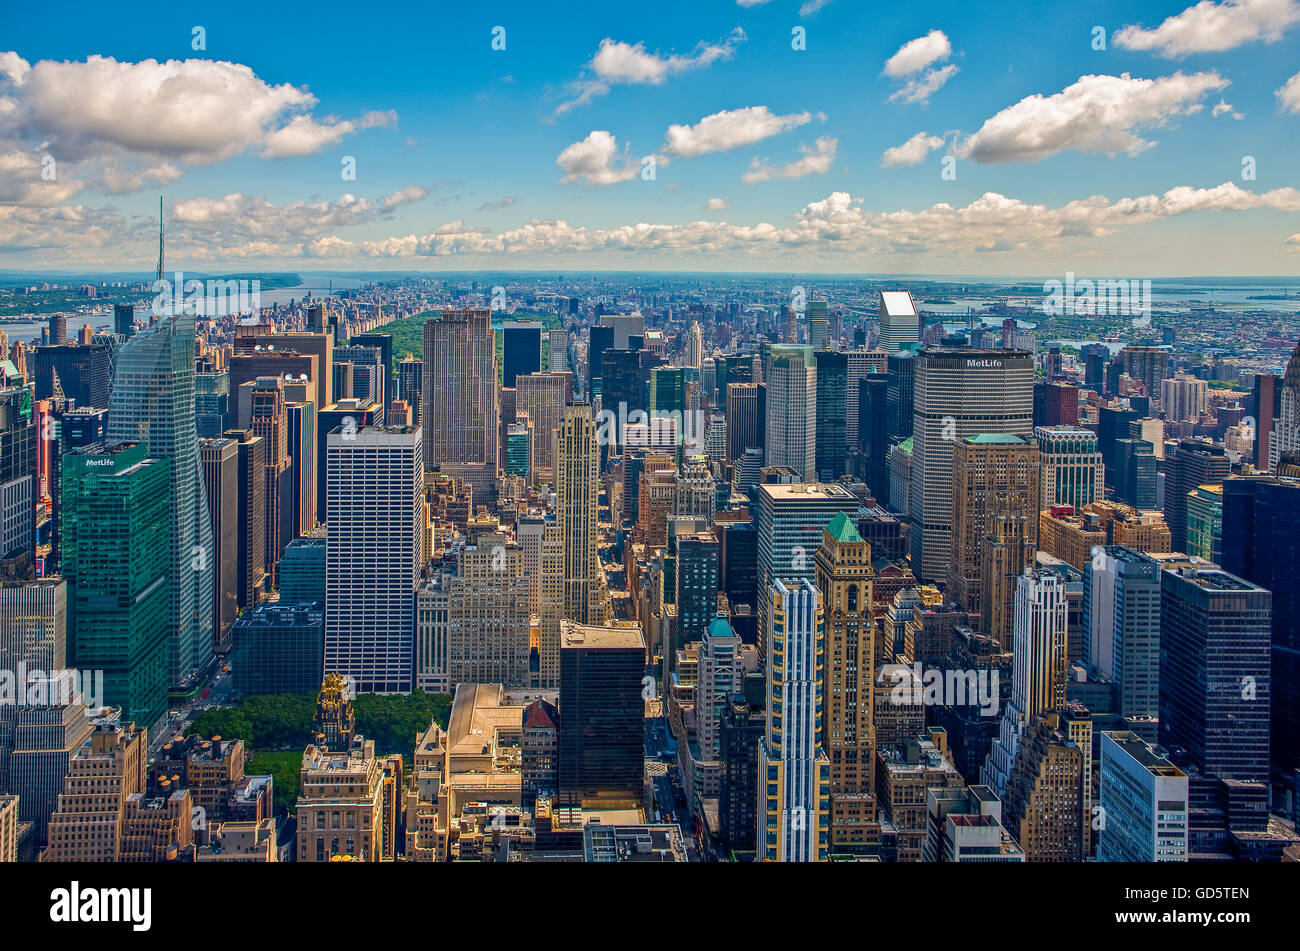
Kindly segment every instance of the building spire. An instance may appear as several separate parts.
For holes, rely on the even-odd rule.
[[[163,208],[163,199],[160,194],[159,203],[159,252],[156,276],[156,281],[161,281],[163,278],[164,256]]]

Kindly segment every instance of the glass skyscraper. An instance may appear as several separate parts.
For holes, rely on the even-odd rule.
[[[167,584],[170,594],[170,607],[168,665],[171,682],[178,683],[201,668],[212,655],[214,554],[210,517],[201,471],[195,415],[195,327],[193,314],[164,315],[138,333],[117,351],[108,422],[108,439],[143,443],[147,457],[170,460],[171,498],[170,567]]]

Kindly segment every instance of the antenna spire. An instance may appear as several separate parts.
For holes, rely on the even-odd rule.
[[[161,281],[163,278],[164,254],[163,208],[163,199],[160,194],[159,205],[159,253],[156,277],[156,281]]]

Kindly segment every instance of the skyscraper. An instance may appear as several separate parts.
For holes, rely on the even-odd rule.
[[[609,627],[579,624],[567,619],[563,621],[560,638],[560,672],[558,778],[560,801],[579,804],[641,803],[644,765],[644,705],[641,686],[645,668],[645,643],[638,624],[620,621]]]
[[[1060,505],[1069,505],[1078,510],[1102,497],[1104,493],[1104,467],[1095,432],[1075,426],[1052,425],[1035,427],[1034,434],[1039,446],[1042,469],[1041,490],[1039,509],[1048,509]]]
[[[1024,732],[1042,715],[1062,709],[1065,702],[1067,607],[1065,581],[1054,573],[1039,573],[1030,568],[1018,579],[1015,598],[1011,700],[1004,708],[999,731],[982,771],[982,782],[1001,796],[1005,792]]]
[[[918,352],[915,369],[915,404],[910,505],[912,568],[919,579],[942,579],[947,576],[951,555],[953,514],[952,501],[952,462],[956,441],[980,433],[1028,436],[1032,434],[1032,394],[1033,360],[1026,351],[929,349]]]
[[[563,616],[581,624],[601,624],[604,620],[604,577],[598,557],[599,449],[596,427],[588,404],[574,404],[566,407],[558,435],[555,468],[557,495],[557,520],[563,536],[564,581]]]
[[[238,613],[239,515],[240,465],[238,442],[228,437],[200,440],[200,455],[214,541],[214,646],[223,652],[229,645],[230,631]]]
[[[415,592],[423,566],[426,512],[424,503],[421,429],[417,427],[369,427],[353,433],[330,432],[327,445],[326,674],[336,672],[350,678],[355,692],[404,693],[413,689]]]
[[[79,669],[104,671],[104,703],[122,708],[125,716],[141,724],[154,725],[166,713],[169,678],[168,643],[170,607],[168,585],[172,569],[170,535],[173,525],[169,500],[171,460],[148,458],[143,443],[99,444],[71,452],[63,459],[62,498],[63,528],[63,568],[68,585],[70,660]]]
[[[1223,484],[1222,564],[1225,569],[1272,592],[1271,689],[1273,700],[1271,719],[1271,755],[1274,775],[1289,776],[1300,766],[1300,586],[1295,582],[1300,575],[1300,491],[1300,479],[1256,476],[1227,478]]]
[[[817,371],[811,347],[782,345],[772,347],[766,387],[765,457],[767,466],[790,466],[807,482],[816,479]]]
[[[765,444],[766,407],[765,403],[766,389],[765,384],[743,383],[729,383],[726,387],[726,429],[728,444],[727,461],[732,465],[738,463],[747,448],[763,449]]]
[[[541,371],[542,333],[542,324],[537,321],[505,321],[502,326],[503,340],[503,354],[502,363],[503,369],[502,386],[507,387],[515,387],[515,377]]]
[[[427,437],[424,444],[424,465],[426,469],[447,464],[468,464],[486,467],[494,479],[497,465],[499,409],[494,333],[491,324],[491,312],[486,309],[446,310],[425,322],[422,382],[422,428]]]
[[[1171,862],[1188,861],[1188,777],[1184,772],[1159,755],[1138,735],[1130,731],[1101,732],[1100,739],[1100,815],[1106,817],[1098,833],[1097,862]]]
[[[873,577],[871,546],[861,538],[851,519],[841,511],[823,530],[821,543],[815,555],[816,586],[821,592],[825,624],[824,741],[830,766],[830,846],[833,852],[862,853],[877,844],[880,832],[876,822],[874,696],[874,660]]]
[[[880,349],[892,354],[900,349],[905,343],[915,343],[919,341],[920,319],[910,292],[906,291],[881,291],[879,295]]]
[[[1222,780],[1236,780],[1266,784],[1269,778],[1270,639],[1272,599],[1271,592],[1223,570],[1182,566],[1162,571],[1161,660],[1159,675],[1159,730],[1161,746],[1184,749],[1203,774]]]
[[[1159,564],[1153,559],[1124,546],[1096,547],[1084,573],[1084,583],[1082,628],[1086,643],[1082,658],[1118,684],[1118,713],[1123,717],[1150,722],[1146,740],[1155,742],[1154,727],[1159,710],[1161,581]]]
[[[772,605],[766,639],[771,646],[767,663],[767,723],[760,744],[757,845],[762,860],[786,862],[819,862],[828,860],[830,841],[830,764],[823,745],[825,637],[824,618],[820,592],[805,578],[788,583],[779,579],[772,583],[769,596]]]
[[[816,368],[816,412],[815,461],[817,478],[823,481],[834,481],[847,471],[848,359],[844,352],[817,348],[814,352]]]
[[[1222,445],[1206,441],[1182,440],[1175,448],[1167,452],[1165,471],[1164,513],[1171,535],[1173,551],[1187,552],[1188,495],[1199,486],[1221,483],[1231,471],[1231,465]]]
[[[170,460],[171,494],[170,568],[166,585],[170,599],[168,650],[169,677],[174,684],[200,669],[213,653],[213,541],[207,499],[200,468],[194,397],[194,358],[195,324],[192,312],[162,316],[118,349],[108,417],[108,439],[143,443],[147,457]]]
[[[1284,455],[1293,455],[1300,452],[1300,343],[1296,347],[1289,361],[1282,379],[1278,396],[1278,413],[1274,423],[1268,448],[1268,471],[1276,473]]]
[[[982,615],[985,631],[1004,643],[1010,631],[1010,607],[1018,577],[1026,566],[1032,566],[1037,546],[1040,452],[1035,440],[999,433],[971,435],[956,442],[953,451],[952,486],[952,549],[949,568],[949,594],[969,613]]]

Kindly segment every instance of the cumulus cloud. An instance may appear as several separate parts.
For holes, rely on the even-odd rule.
[[[1300,210],[1300,189],[1282,188],[1257,194],[1230,182],[1211,188],[1177,187],[1160,194],[1110,200],[1099,194],[1052,208],[989,192],[961,208],[942,202],[926,208],[874,211],[844,191],[806,205],[786,224],[739,225],[705,219],[682,224],[637,223],[608,228],[587,228],[556,219],[538,220],[498,233],[457,220],[422,233],[355,242],[332,233],[342,223],[359,223],[375,213],[373,205],[349,195],[331,203],[275,205],[241,195],[178,204],[175,227],[168,230],[177,247],[192,257],[227,258],[245,256],[249,247],[261,248],[261,255],[349,260],[617,252],[689,254],[693,259],[716,254],[770,256],[787,252],[852,255],[921,252],[966,255],[992,251],[1055,252],[1156,220],[1194,213],[1269,210],[1293,214]],[[0,250],[10,243],[14,231],[23,226],[29,241],[37,235],[31,221],[66,209],[26,209],[25,225],[14,225],[11,211],[0,210]],[[258,222],[271,222],[250,231],[245,225],[253,211]],[[234,221],[235,229],[217,227]]]
[[[1290,78],[1284,85],[1274,92],[1285,111],[1293,113],[1300,113],[1300,72]]]
[[[832,137],[824,136],[818,138],[812,146],[805,145],[798,148],[804,157],[788,163],[779,165],[770,165],[754,159],[749,170],[742,175],[742,183],[747,184],[755,184],[776,179],[798,179],[813,174],[824,174],[832,165],[836,156],[837,140]]]
[[[638,174],[639,165],[622,155],[622,165],[615,165],[620,159],[620,152],[614,135],[604,130],[593,130],[586,138],[567,147],[556,157],[556,162],[565,173],[559,182],[567,184],[583,182],[593,185],[607,185],[632,179]]]
[[[296,115],[283,127],[268,135],[261,153],[264,158],[300,157],[310,155],[337,144],[345,137],[361,130],[395,124],[397,117],[395,111],[370,111],[356,120],[329,120],[319,121],[308,115]]]
[[[1238,111],[1230,104],[1221,98],[1219,102],[1212,108],[1212,116],[1217,117],[1221,115],[1229,115],[1231,118],[1240,120],[1244,117],[1242,113]]]
[[[707,211],[717,211],[731,209],[733,204],[720,197],[709,198],[704,209]]]
[[[900,100],[906,103],[924,103],[959,70],[955,63],[939,67],[933,65],[948,59],[952,52],[950,40],[942,31],[936,29],[904,44],[886,61],[882,75],[905,82],[890,97],[890,101]]]
[[[701,42],[690,53],[683,55],[648,52],[643,42],[631,44],[606,37],[602,40],[597,51],[584,68],[584,75],[568,86],[572,98],[559,105],[553,115],[558,116],[585,104],[606,93],[616,84],[642,84],[659,85],[669,78],[689,71],[706,67],[720,60],[730,59],[739,45],[748,37],[738,26],[730,35],[715,43]]]
[[[933,151],[943,147],[945,143],[944,138],[923,132],[918,132],[901,145],[885,149],[881,163],[882,167],[906,167],[919,164]]]
[[[990,117],[978,131],[958,144],[957,155],[983,163],[1037,161],[1070,149],[1093,154],[1134,155],[1156,144],[1137,135],[1137,130],[1164,125],[1173,117],[1194,114],[1202,110],[1201,98],[1226,88],[1230,82],[1212,71],[1190,74],[1179,73],[1156,79],[1132,78],[1127,72],[1119,76],[1087,75],[1053,96],[1032,95]]]
[[[1128,49],[1154,52],[1165,58],[1177,58],[1196,53],[1225,51],[1256,42],[1272,43],[1280,40],[1288,29],[1300,21],[1300,3],[1295,0],[1225,0],[1221,3],[1203,1],[1163,21],[1157,28],[1146,29],[1136,25],[1126,26],[1116,32],[1113,39],[1116,46]]]
[[[813,115],[808,112],[780,115],[773,114],[766,106],[752,106],[733,110],[724,110],[705,117],[693,126],[676,124],[669,127],[664,148],[665,153],[686,157],[690,157],[747,146],[806,124],[812,120]]]

